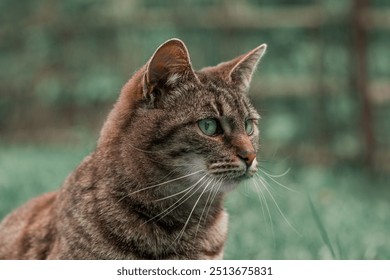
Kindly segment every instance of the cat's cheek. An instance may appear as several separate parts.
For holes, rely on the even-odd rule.
[[[184,161],[186,162],[189,167],[189,172],[196,172],[199,170],[206,170],[206,166],[205,161],[202,156],[192,153],[190,154],[189,154],[184,157]]]

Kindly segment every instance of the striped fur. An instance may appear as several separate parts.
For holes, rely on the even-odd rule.
[[[257,112],[250,103],[246,94],[254,70],[265,49],[263,45],[242,56],[216,66],[193,71],[186,46],[180,40],[172,39],[160,46],[152,57],[124,86],[118,100],[103,126],[96,150],[83,161],[69,176],[59,190],[33,199],[6,217],[0,225],[0,259],[219,259],[223,257],[223,249],[227,235],[228,219],[222,202],[228,191],[236,187],[241,180],[251,176],[256,172],[255,154],[258,148]],[[219,127],[219,134],[206,136],[199,127],[198,121],[206,118],[216,119]],[[245,131],[245,122],[249,119],[255,124],[254,133],[249,135]]]

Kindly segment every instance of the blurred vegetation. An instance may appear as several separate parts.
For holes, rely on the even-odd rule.
[[[253,80],[251,98],[263,117],[261,122],[262,148],[259,155],[267,168],[280,174],[290,167],[290,173],[280,178],[287,186],[299,189],[299,194],[291,193],[270,180],[276,200],[287,217],[304,238],[299,237],[285,222],[272,200],[266,193],[274,226],[272,233],[267,211],[264,217],[257,196],[247,196],[243,187],[227,201],[233,223],[226,258],[332,258],[329,249],[321,238],[321,223],[325,228],[338,258],[389,258],[389,214],[390,131],[387,126],[390,115],[390,62],[388,53],[390,48],[390,2],[385,0],[371,0],[362,20],[366,31],[367,95],[372,114],[368,121],[374,137],[371,148],[367,146],[363,124],[367,119],[363,112],[364,105],[361,94],[356,86],[356,28],[352,21],[354,1],[321,0],[233,1],[224,0],[114,1],[70,0],[65,1],[39,0],[22,1],[0,0],[0,217],[30,197],[46,191],[56,189],[81,158],[93,149],[100,126],[126,80],[148,60],[158,46],[169,38],[178,37],[187,43],[195,69],[230,59],[263,43],[267,43],[269,47]],[[307,195],[311,197],[316,210],[310,208]],[[364,161],[368,152],[373,160],[369,163]]]
[[[264,42],[268,43],[269,51],[262,62],[252,87],[252,97],[267,121],[263,128],[264,141],[272,142],[272,149],[299,150],[298,158],[303,157],[301,149],[321,146],[329,156],[326,160],[340,158],[350,160],[362,159],[364,151],[361,98],[352,85],[355,63],[353,33],[350,16],[353,1],[322,1],[316,0],[288,1],[153,1],[68,1],[34,0],[22,4],[14,1],[2,0],[0,4],[1,15],[0,20],[0,131],[2,139],[14,141],[62,141],[65,136],[72,137],[72,129],[79,128],[97,130],[109,108],[116,99],[121,87],[134,71],[145,63],[159,44],[172,37],[178,37],[184,40],[189,48],[195,68],[216,64],[236,56]],[[389,118],[389,84],[386,80],[390,72],[390,64],[387,58],[390,44],[388,26],[369,28],[368,49],[368,77],[370,86],[374,92],[372,100],[374,111],[371,122],[375,135],[376,157],[379,153],[378,165],[389,164],[389,153],[390,133],[385,120]],[[375,10],[390,9],[386,1],[372,1],[371,8]]]

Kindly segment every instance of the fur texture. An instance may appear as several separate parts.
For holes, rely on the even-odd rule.
[[[161,45],[150,59],[124,86],[117,102],[105,122],[95,151],[90,155],[72,172],[58,191],[46,194],[32,200],[7,216],[0,225],[0,259],[220,259],[223,255],[223,249],[227,234],[228,217],[223,207],[224,196],[242,180],[253,175],[257,171],[256,154],[258,147],[257,112],[249,102],[247,94],[252,74],[267,46],[262,45],[246,54],[224,63],[197,71],[193,71],[187,49],[183,42],[173,38]]]

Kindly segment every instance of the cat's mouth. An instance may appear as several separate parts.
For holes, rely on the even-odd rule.
[[[236,161],[234,162],[221,162],[211,163],[208,168],[208,173],[216,177],[227,180],[235,181],[239,181],[253,177],[257,170],[257,161],[254,161],[249,167],[242,161]]]
[[[252,164],[248,167],[243,160],[228,160],[212,161],[207,163],[202,159],[198,158],[195,156],[190,160],[192,167],[197,166],[197,168],[190,170],[191,184],[196,190],[201,192],[204,190],[214,190],[224,192],[230,191],[238,187],[239,183],[252,177],[257,173],[257,161],[253,160]]]

